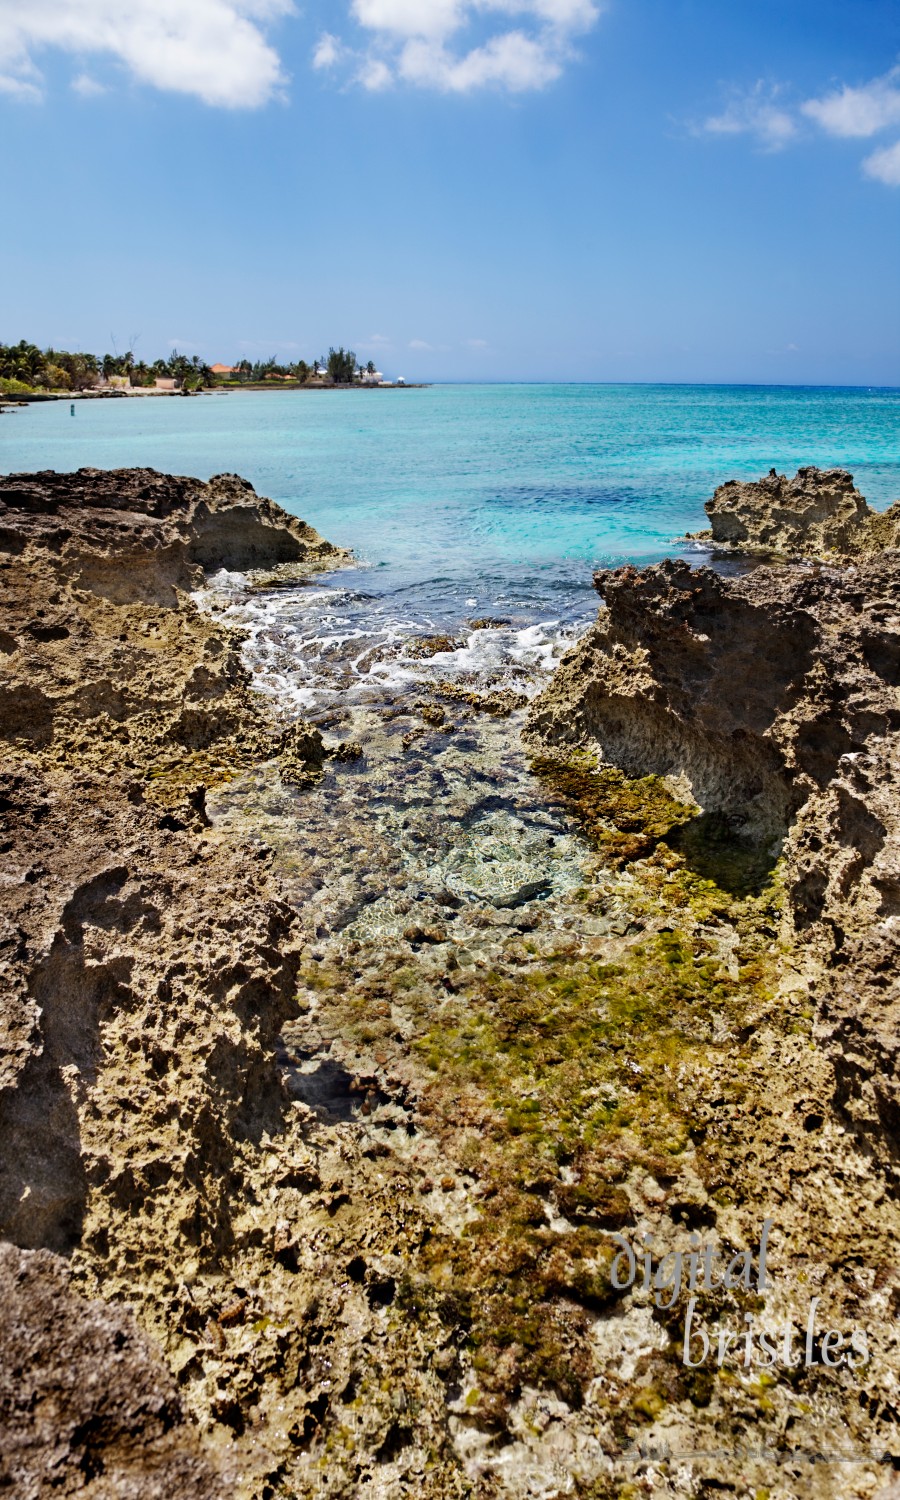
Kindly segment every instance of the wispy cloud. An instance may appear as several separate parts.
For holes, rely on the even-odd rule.
[[[767,151],[781,150],[797,136],[798,128],[792,113],[780,100],[783,93],[782,86],[759,80],[748,90],[734,90],[724,110],[704,120],[700,128],[702,132],[714,135],[734,135],[745,134],[754,137]]]
[[[361,33],[361,45],[351,46],[329,33],[320,38],[313,60],[318,68],[341,69],[365,88],[378,91],[401,82],[446,93],[465,93],[491,86],[515,93],[543,88],[558,78],[575,53],[574,40],[596,25],[604,0],[352,0],[348,14]],[[472,28],[480,23],[480,33],[477,38],[472,35]]]
[[[0,93],[24,103],[40,104],[43,98],[42,76],[26,54],[7,56],[2,49],[2,32],[0,32]]]
[[[43,80],[35,58],[48,48],[57,48],[80,58],[104,54],[125,67],[136,80],[160,89],[192,95],[215,107],[255,109],[279,94],[285,81],[279,57],[266,36],[266,24],[294,12],[293,0],[123,0],[0,0],[0,91],[33,102],[43,97]]]
[[[844,86],[818,99],[809,100],[801,105],[802,112],[830,134],[843,137],[868,138],[895,124],[900,124],[900,67],[895,67],[887,74],[859,87]]]
[[[340,62],[345,50],[337,37],[330,33],[321,34],[313,54],[313,66],[318,69],[330,69]]]
[[[865,174],[890,186],[900,187],[900,140],[891,146],[877,150],[864,160],[863,167]]]
[[[74,92],[85,98],[96,97],[107,92],[105,86],[88,74],[82,72],[72,80],[71,86]]]
[[[843,85],[817,98],[790,102],[785,85],[760,82],[745,90],[733,90],[723,111],[706,118],[693,132],[712,136],[745,135],[751,137],[767,151],[778,151],[810,135],[811,128],[815,127],[832,137],[866,139],[900,125],[900,66],[896,66],[885,74],[861,85]],[[900,141],[874,151],[862,161],[863,174],[890,186],[900,186]]]

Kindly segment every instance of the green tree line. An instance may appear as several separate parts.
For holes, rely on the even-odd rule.
[[[148,363],[135,359],[133,349],[122,355],[73,352],[51,348],[43,350],[23,339],[17,344],[0,344],[0,393],[13,394],[17,391],[80,391],[94,388],[112,376],[127,377],[133,387],[152,387],[158,378],[174,378],[190,390],[219,383],[210,366],[196,355],[188,357],[173,349],[171,357]],[[301,359],[291,364],[279,363],[274,356],[269,360],[253,362],[243,359],[227,379],[241,383],[259,383],[271,378],[288,378],[304,383],[323,379],[333,384],[350,384],[362,373],[375,374],[375,367],[371,360],[366,367],[359,366],[354,351],[340,347],[310,362]]]
[[[303,383],[323,378],[337,384],[350,384],[361,374],[376,374],[376,367],[371,360],[364,366],[358,363],[355,351],[341,347],[337,348],[331,347],[327,356],[323,355],[308,362],[302,359],[292,363],[278,362],[274,354],[270,359],[253,363],[244,359],[236,368],[236,378],[257,383],[270,378],[293,379]]]

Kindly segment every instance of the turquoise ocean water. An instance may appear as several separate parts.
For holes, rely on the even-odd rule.
[[[495,385],[366,392],[227,394],[190,399],[131,399],[76,403],[74,417],[67,402],[20,408],[0,418],[0,470],[146,465],[201,477],[232,470],[357,555],[361,568],[339,575],[322,605],[330,627],[367,640],[377,619],[384,634],[433,629],[457,630],[473,614],[504,616],[521,633],[543,624],[574,630],[597,609],[591,570],[624,561],[647,562],[681,552],[677,538],[706,524],[702,502],[726,479],[756,477],[773,466],[791,473],[802,463],[850,468],[862,493],[878,508],[900,497],[900,390],[683,386]]]

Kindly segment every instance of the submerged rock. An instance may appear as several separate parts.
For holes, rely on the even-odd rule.
[[[461,895],[482,900],[498,908],[514,908],[547,893],[553,886],[553,872],[548,867],[548,852],[552,855],[554,840],[548,832],[526,828],[522,821],[500,812],[479,816],[462,830],[460,840],[444,863],[443,878],[448,888]]]

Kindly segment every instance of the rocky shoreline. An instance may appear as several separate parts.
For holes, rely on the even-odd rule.
[[[345,556],[233,475],[203,483],[136,470],[0,479],[4,1043],[0,1076],[0,1488],[18,1496],[486,1496],[872,1496],[890,1482],[898,1392],[897,1060],[899,557],[891,512],[873,518],[847,476],[808,471],[721,490],[709,506],[715,543],[782,557],[737,578],[678,562],[597,574],[601,613],[527,711],[513,695],[435,692],[334,727],[286,721],[255,689],[238,634],[189,596],[217,568],[253,574],[255,588],[295,587]],[[710,1244],[726,1259],[757,1245],[768,1218],[774,1292],[743,1281],[705,1288],[693,1313],[714,1344],[721,1328],[794,1329],[800,1348],[814,1296],[821,1330],[864,1330],[869,1360],[829,1362],[819,1333],[796,1363],[684,1362],[687,1294],[619,1283],[616,1247],[649,1243],[653,1272]]]

